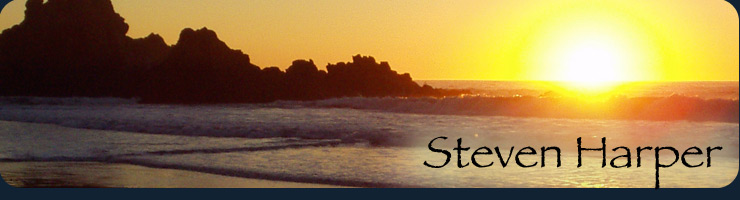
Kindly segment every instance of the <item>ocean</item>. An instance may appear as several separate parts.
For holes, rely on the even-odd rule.
[[[680,159],[671,167],[660,169],[660,187],[722,187],[733,181],[738,171],[738,82],[643,82],[615,86],[612,92],[588,96],[562,96],[562,87],[550,82],[482,81],[416,81],[433,87],[472,90],[472,95],[442,98],[343,98],[314,101],[280,101],[263,104],[185,105],[161,105],[139,104],[136,99],[90,98],[0,97],[0,161],[86,161],[131,164],[152,167],[188,170],[237,177],[367,187],[655,187],[655,157],[651,152],[642,154],[642,167],[636,167],[635,149],[639,146],[673,147],[682,153],[688,148],[723,147],[711,153],[711,167],[707,167],[709,160],[704,156],[689,156],[686,162],[705,165],[694,168],[686,167]],[[512,157],[506,168],[496,155],[478,155],[478,163],[494,163],[491,167],[482,168],[471,165],[458,168],[455,148],[458,139],[471,150],[462,153],[461,162],[470,163],[472,153],[479,147],[500,148],[504,156],[528,146],[536,150],[538,155],[522,156],[521,163],[538,163],[534,168],[519,167]],[[588,101],[588,108],[616,102],[645,110],[638,116],[632,116],[633,111],[622,113],[623,106],[585,111],[558,110],[552,99],[570,105]],[[577,138],[582,138],[584,147],[601,147],[601,138],[606,138],[607,166],[602,168],[602,153],[584,152],[582,167],[578,167]],[[610,159],[625,153],[611,150],[619,145],[632,149],[631,167],[611,168]],[[548,154],[545,167],[541,167],[540,147],[556,146],[562,149],[562,167],[556,167],[554,154]],[[425,167],[424,162],[440,165],[445,162],[445,155],[429,148],[431,140],[443,136],[450,139],[436,141],[435,148],[452,151],[451,160],[444,168]],[[673,154],[660,154],[663,164],[669,164]],[[688,102],[695,107],[689,108],[675,102]],[[618,159],[615,164],[624,165],[627,159]],[[672,115],[668,117],[654,114],[661,111]],[[659,99],[645,104],[643,98]]]

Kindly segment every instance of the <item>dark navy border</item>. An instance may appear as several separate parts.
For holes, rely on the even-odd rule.
[[[13,0],[0,0],[0,13],[1,13],[3,9],[8,3],[12,1]]]
[[[577,189],[573,188],[563,189],[544,188],[540,189],[433,189],[379,189],[373,188],[351,189],[116,189],[102,189],[82,188],[64,189],[14,188],[8,185],[4,181],[0,182],[0,199],[116,199],[137,200],[142,198],[147,199],[268,199],[280,198],[303,199],[379,199],[383,200],[388,198],[399,199],[433,199],[468,200],[509,198],[514,199],[590,199],[594,200],[609,199],[620,199],[624,200],[641,199],[689,199],[730,198],[740,195],[740,186],[736,178],[732,183],[724,188],[714,189],[684,189],[662,188],[657,190],[652,188],[638,189]],[[737,14],[737,5],[740,5],[740,0],[727,0],[735,9]],[[0,0],[0,14],[5,6],[12,0]]]

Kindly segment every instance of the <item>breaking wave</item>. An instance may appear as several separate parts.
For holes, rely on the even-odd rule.
[[[36,97],[20,96],[18,97],[0,97],[0,105],[114,105],[135,104],[139,102],[139,99],[135,98],[130,99],[109,97],[103,98],[79,97]]]
[[[616,124],[625,128],[652,121],[661,123],[649,125],[655,126],[672,121],[691,124],[695,121],[738,122],[738,100],[704,99],[674,95],[669,97],[615,98],[597,102],[563,98],[501,97],[411,98],[344,98],[314,101],[282,101],[266,104],[208,105],[159,105],[133,104],[133,100],[117,99],[71,99],[17,98],[10,102],[6,97],[0,107],[0,120],[52,124],[74,128],[172,135],[222,137],[264,138],[337,139],[345,143],[368,142],[372,145],[389,146],[414,146],[434,135],[452,133],[460,135],[476,135],[498,137],[505,133],[521,136],[543,132],[559,133],[563,131],[559,124],[569,124],[573,127],[587,127],[588,121],[607,119],[614,122],[601,121],[597,124]],[[624,129],[607,129],[609,131],[624,132]],[[571,131],[574,135],[582,131]],[[17,102],[36,102],[31,104]]]
[[[665,97],[615,97],[598,101],[575,98],[549,97],[483,97],[477,96],[438,98],[364,98],[360,97],[342,98],[305,102],[297,102],[283,101],[274,103],[274,105],[286,107],[293,107],[297,105],[311,107],[365,109],[381,111],[405,113],[449,115],[500,116],[529,117],[560,118],[607,119],[642,120],[672,121],[677,120],[731,122],[738,123],[739,109],[738,99],[706,99],[676,95]]]

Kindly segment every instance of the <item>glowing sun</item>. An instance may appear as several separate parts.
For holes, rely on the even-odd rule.
[[[554,76],[558,81],[565,82],[570,88],[581,90],[602,90],[607,90],[620,83],[629,80],[631,72],[629,69],[629,54],[623,50],[620,45],[613,41],[602,38],[589,38],[577,41],[563,47],[558,50],[557,54],[556,68]]]
[[[590,83],[610,82],[622,80],[625,78],[620,70],[620,66],[622,66],[621,57],[615,49],[605,45],[596,43],[578,44],[577,45],[565,50],[561,63],[561,73],[559,76],[562,80],[572,82],[581,82],[585,84]]]

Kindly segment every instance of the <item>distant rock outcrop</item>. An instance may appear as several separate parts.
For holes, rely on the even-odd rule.
[[[386,62],[377,63],[373,57],[357,55],[352,58],[354,62],[346,63],[329,64],[326,68],[328,72],[327,79],[328,84],[331,85],[332,92],[340,96],[365,96],[370,97],[417,95],[421,93],[419,85],[412,81],[411,77],[408,73],[404,74],[399,74],[395,71],[391,70],[390,65]]]
[[[110,0],[47,0],[29,0],[26,5],[26,19],[17,25],[0,33],[0,96],[37,96],[138,97],[148,103],[233,103],[266,102],[277,100],[312,100],[336,97],[355,96],[379,97],[386,96],[433,96],[456,95],[466,91],[437,90],[428,86],[422,87],[413,82],[409,74],[399,74],[391,69],[387,62],[377,63],[374,58],[358,55],[353,57],[353,62],[327,65],[327,71],[319,70],[312,60],[297,60],[284,72],[276,67],[261,69],[250,62],[250,57],[239,50],[233,50],[217,37],[216,32],[204,28],[197,30],[187,28],[183,30],[177,43],[169,47],[161,36],[154,34],[138,39],[132,39],[126,35],[129,27],[121,16],[115,12]]]

